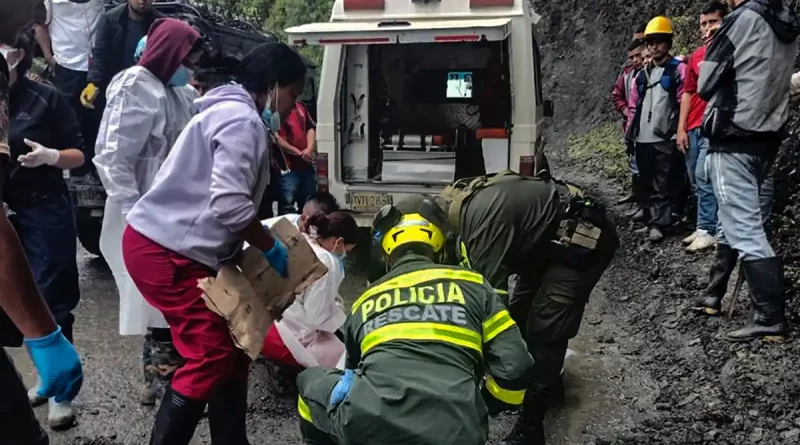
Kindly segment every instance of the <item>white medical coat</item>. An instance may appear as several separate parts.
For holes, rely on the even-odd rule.
[[[173,144],[195,113],[193,102],[198,96],[192,87],[167,87],[148,70],[138,65],[120,72],[112,80],[107,90],[107,101],[96,143],[96,155],[93,161],[108,196],[106,203],[100,241],[100,249],[113,273],[120,295],[119,329],[121,335],[144,335],[148,327],[162,328],[168,326],[162,314],[146,302],[129,276],[122,257],[122,235],[125,225],[125,216],[141,196],[150,189],[157,172],[166,158]]]
[[[283,314],[282,319],[274,323],[285,345],[299,364],[306,367],[321,366],[336,367],[345,352],[344,344],[336,337],[335,332],[344,324],[346,317],[342,301],[338,293],[341,284],[345,277],[345,273],[339,261],[334,255],[323,248],[311,237],[305,235],[318,258],[327,267],[328,272],[303,291]],[[271,227],[280,217],[262,221],[266,226]],[[299,215],[295,218],[286,218],[296,224],[299,219]]]

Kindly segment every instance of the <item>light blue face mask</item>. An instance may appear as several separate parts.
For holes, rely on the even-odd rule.
[[[189,84],[191,77],[191,73],[189,69],[182,65],[181,65],[169,80],[167,84],[171,86],[180,87],[185,86]]]
[[[344,276],[345,272],[346,260],[348,255],[346,249],[344,252],[340,253],[333,253],[337,260],[340,270],[340,271]]]
[[[273,112],[268,106],[264,108],[261,114],[262,121],[269,127],[270,131],[274,133],[279,131],[281,125],[281,121],[279,112]]]

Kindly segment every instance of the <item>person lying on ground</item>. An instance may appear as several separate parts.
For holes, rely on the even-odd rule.
[[[285,218],[299,229],[303,226],[307,219],[316,213],[321,211],[326,214],[330,214],[339,211],[340,207],[335,197],[327,192],[316,192],[306,201],[301,214],[291,213],[275,217],[262,220],[262,223],[270,227],[280,219]]]

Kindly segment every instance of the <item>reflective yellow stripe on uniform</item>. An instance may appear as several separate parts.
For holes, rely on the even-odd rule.
[[[466,246],[463,241],[461,242],[460,243],[460,253],[461,257],[460,266],[472,269],[471,263],[469,259],[468,254],[466,247]]]
[[[309,422],[313,423],[312,420],[311,413],[309,408],[303,399],[302,396],[298,396],[298,411],[301,418]]]
[[[486,387],[492,396],[505,403],[511,405],[519,405],[523,403],[525,392],[525,390],[506,390],[499,386],[493,377],[489,376],[486,379]]]
[[[365,354],[373,348],[379,345],[390,341],[397,340],[438,341],[469,348],[482,354],[482,346],[481,335],[474,331],[460,327],[438,323],[413,323],[405,323],[393,324],[376,329],[365,336],[361,343],[361,353]]]
[[[498,335],[511,327],[515,325],[515,323],[511,317],[507,310],[503,309],[483,323],[483,340],[485,343],[490,341]]]
[[[429,281],[442,280],[458,280],[471,282],[479,284],[483,284],[484,280],[483,276],[475,272],[462,270],[444,269],[427,269],[408,273],[394,278],[388,281],[369,289],[356,300],[352,305],[351,312],[355,313],[361,304],[370,297],[381,294],[393,289],[411,287],[416,286]]]

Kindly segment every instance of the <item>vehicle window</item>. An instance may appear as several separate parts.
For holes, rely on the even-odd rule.
[[[542,73],[540,49],[536,39],[534,30],[532,28],[532,48],[533,54],[534,74],[535,86],[536,102],[539,106],[544,103],[542,85]]]

